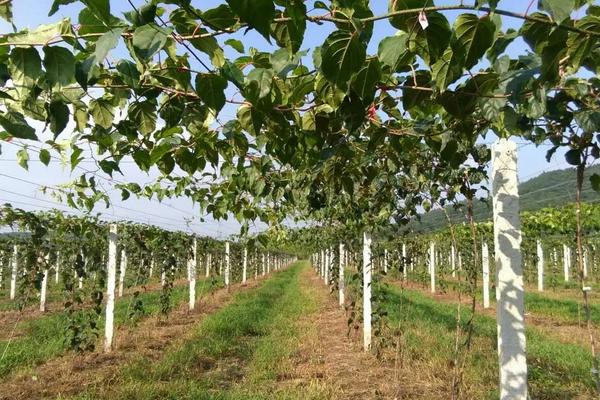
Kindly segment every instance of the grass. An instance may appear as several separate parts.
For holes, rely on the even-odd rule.
[[[301,274],[308,264],[300,262],[289,268],[275,274],[259,288],[237,294],[228,306],[209,316],[200,323],[189,338],[168,348],[160,361],[150,364],[150,360],[140,358],[126,365],[119,374],[119,381],[109,388],[101,388],[100,392],[81,394],[78,399],[108,398],[113,399],[268,399],[276,398],[280,399],[307,398],[277,387],[278,378],[285,375],[290,367],[287,360],[296,351],[300,331],[296,322],[298,318],[315,310],[315,303],[300,286]]]
[[[553,299],[537,293],[526,293],[525,298],[525,306],[527,312],[539,313],[552,318],[558,321],[573,323],[585,323],[585,316],[581,301],[577,301],[572,299]],[[594,324],[600,324],[600,304],[590,304],[591,318]]]
[[[64,286],[62,282],[55,283],[55,276],[52,271],[49,275],[48,280],[46,304],[50,305],[53,303],[61,303],[64,298]],[[18,301],[9,299],[10,281],[4,280],[2,289],[0,289],[0,311],[18,310]],[[159,283],[159,278],[155,277],[147,281],[143,282],[136,276],[132,274],[134,276],[126,276],[125,286],[128,290],[132,290],[134,288],[141,288],[142,284],[146,285]],[[38,294],[32,298],[24,305],[27,307],[39,307],[39,294]],[[117,282],[117,289],[118,287],[118,280]]]
[[[553,292],[546,293],[530,290],[526,290],[525,297],[525,309],[527,313],[532,313],[547,317],[563,323],[576,324],[585,323],[585,317],[582,305],[580,292],[571,291],[562,293],[559,299]],[[440,279],[438,282],[438,290],[456,291],[461,290],[465,293],[468,289],[468,285],[465,281],[448,280]],[[591,317],[594,324],[600,324],[600,306],[594,292],[590,298]],[[481,305],[482,299],[482,295],[481,282],[479,282],[476,297]],[[493,306],[495,302],[494,286],[490,286],[490,304]]]
[[[65,313],[53,313],[24,322],[18,328],[24,333],[10,342],[6,340],[0,340],[0,378],[18,369],[32,367],[44,361],[62,354],[67,350],[66,342],[67,336],[66,327],[68,322]],[[115,305],[115,326],[120,326],[131,323],[128,314],[131,304],[131,296],[125,296],[116,300]],[[156,315],[160,310],[159,300],[161,291],[144,292],[140,293],[139,298],[142,302],[145,315]],[[173,289],[171,300],[173,304],[178,304],[187,299],[188,291],[187,286],[180,286]],[[104,313],[99,320],[99,333],[103,338]],[[201,279],[197,284],[197,294],[201,293],[199,289],[204,284]]]
[[[456,304],[440,303],[417,291],[388,287],[383,289],[387,295],[385,304],[392,326],[400,326],[402,330],[405,355],[410,361],[425,364],[446,382],[450,382],[452,371],[449,361],[452,357],[456,324]],[[590,373],[592,359],[589,350],[575,344],[566,344],[546,337],[538,330],[529,327],[527,331],[527,348],[530,395],[536,399],[564,399],[587,395],[591,396],[593,385]],[[490,399],[498,397],[497,388],[498,374],[496,344],[496,323],[494,319],[482,315],[475,317],[475,331],[473,347],[466,363],[465,387],[468,398]]]

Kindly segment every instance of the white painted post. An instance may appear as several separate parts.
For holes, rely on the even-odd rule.
[[[247,249],[248,248],[244,247],[243,252],[243,264],[242,279],[242,283],[245,287],[246,284],[247,278]]]
[[[371,283],[372,271],[371,248],[371,234],[365,230],[363,233],[363,339],[364,351],[369,351],[371,346],[372,327],[371,326]]]
[[[435,244],[432,240],[432,242],[430,242],[429,255],[429,271],[430,275],[431,293],[435,293],[436,290],[435,285],[436,287],[435,276]]]
[[[270,253],[267,253],[266,257],[267,267],[267,274],[270,274],[271,270],[271,258]]]
[[[78,288],[81,289],[83,288],[83,272],[80,277],[78,271],[75,271],[76,276],[78,276]],[[86,269],[86,259],[83,252],[83,248],[81,251],[81,257],[84,265],[83,266],[83,270],[85,273]]]
[[[49,257],[48,253],[45,257],[45,264],[43,272],[43,276],[40,289],[40,309],[39,307],[40,312],[45,312],[46,310],[46,296],[47,292],[48,272],[48,267]]]
[[[406,244],[404,242],[402,245],[402,259],[403,273],[403,277],[405,281],[407,278],[408,272],[406,260],[407,256]]]
[[[537,261],[538,288],[538,291],[542,292],[544,289],[544,255],[542,245],[540,240],[537,240],[537,245],[536,247],[538,260]]]
[[[153,254],[151,252],[150,259],[149,278],[152,278],[153,274],[154,267],[155,263]]]
[[[386,249],[384,249],[384,258],[383,263],[384,261],[384,271],[387,275],[388,269],[388,250]]]
[[[329,279],[330,261],[330,252],[328,247],[325,251],[325,255],[324,272],[324,281],[326,285],[329,283]]]
[[[567,282],[569,281],[569,277],[570,261],[569,247],[565,244],[563,244],[563,259],[564,277],[564,281]]]
[[[492,174],[493,220],[495,255],[499,300],[497,304],[497,327],[499,360],[500,400],[527,400],[527,379],[526,344],[524,314],[524,287],[520,247],[522,238],[519,211],[516,144],[505,139],[499,139],[492,148]]]
[[[210,275],[211,256],[211,253],[207,253],[205,256],[205,276],[207,279]]]
[[[588,252],[587,247],[584,247],[583,252],[583,277],[586,278],[588,277]]]
[[[230,283],[230,244],[227,240],[227,242],[225,242],[225,275],[224,279],[226,288],[227,287],[229,287]]]
[[[118,297],[123,297],[124,282],[127,266],[128,260],[126,251],[123,249],[121,252],[120,272],[119,276]]]
[[[161,268],[161,278],[160,276],[161,287],[164,287],[166,282],[166,272],[163,264],[163,268]]]
[[[339,305],[344,308],[345,300],[345,295],[344,291],[345,287],[344,264],[344,255],[345,251],[344,244],[340,242],[339,247],[339,270],[338,283],[339,301]]]
[[[320,275],[323,279],[325,275],[325,265],[324,258],[325,260],[324,254],[324,250],[321,250],[319,254],[319,261]]]
[[[115,289],[116,274],[117,254],[117,224],[111,224],[109,228],[108,242],[109,242],[107,270],[107,300],[105,322],[105,335],[104,352],[110,352],[112,348],[114,321],[114,311]]]
[[[451,260],[450,259],[451,263],[452,278],[456,278],[456,250],[453,244],[451,246],[451,252],[450,256]]]
[[[55,284],[58,284],[59,282],[59,272],[60,266],[59,268],[60,262],[60,252],[57,252],[57,254],[55,266]]]
[[[490,285],[490,274],[489,255],[489,251],[487,243],[483,241],[482,246],[482,267],[483,289],[483,305],[484,309],[490,308],[490,295],[489,291]]]
[[[14,245],[13,249],[12,266],[11,274],[10,293],[10,300],[14,300],[15,298],[16,292],[16,288],[18,269],[18,246]]]
[[[196,283],[197,251],[197,238],[193,238],[192,256],[190,260],[188,260],[188,269],[189,291],[189,309],[190,311],[194,310],[195,306],[196,298]]]
[[[3,288],[3,284],[4,266],[5,266],[4,261],[4,251],[2,250],[0,250],[0,289]]]
[[[266,272],[266,268],[265,255],[264,253],[261,254],[262,266],[262,276],[265,276]]]

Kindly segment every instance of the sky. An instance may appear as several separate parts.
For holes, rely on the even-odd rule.
[[[115,182],[151,182],[159,173],[155,170],[145,173],[141,172],[131,160],[125,160],[121,167],[124,176],[115,175],[113,179],[101,172],[97,173],[97,180],[108,190],[112,204],[107,210],[101,207],[93,211],[102,213],[102,217],[108,220],[129,220],[157,225],[170,230],[181,230],[203,235],[222,238],[239,233],[239,225],[232,217],[227,221],[215,221],[208,217],[203,222],[198,208],[187,198],[168,199],[164,201],[130,198],[126,201],[121,201],[120,191],[111,189]],[[16,152],[21,148],[16,144],[0,142],[0,204],[7,202],[27,210],[54,208],[65,210],[73,210],[40,191],[40,187],[66,183],[86,171],[97,170],[91,161],[85,161],[71,174],[70,167],[63,165],[58,158],[53,158],[47,167],[38,161],[35,151],[31,153],[28,172],[16,164]],[[46,16],[53,0],[14,0],[14,22],[19,30],[59,21],[63,18],[69,18],[76,23],[81,4],[64,5],[53,17]],[[550,146],[547,142],[538,147],[521,139],[516,139],[518,146],[518,172],[520,181],[525,181],[546,171],[569,167],[564,160],[564,152],[557,152],[550,163],[546,162],[545,155]],[[333,28],[331,24],[316,25],[309,23],[302,49],[312,49],[320,45]],[[369,54],[376,54],[378,42],[384,37],[393,35],[396,31],[386,20],[375,24],[373,39],[369,47]],[[237,33],[235,37],[243,42],[247,49],[251,46],[264,50],[272,49],[265,39],[253,31]],[[504,0],[499,3],[499,8],[525,13],[530,1],[514,0]],[[111,0],[111,10],[113,14],[122,17],[121,12],[132,10],[126,0]],[[519,39],[508,47],[508,53],[513,56],[526,53],[528,47]],[[222,4],[225,0],[193,0],[191,4],[203,10]],[[387,0],[371,0],[371,6],[376,16],[387,12]],[[227,105],[218,117],[223,121],[235,118],[235,107]],[[517,19],[503,18],[504,30],[509,27],[518,28],[523,21]],[[109,55],[109,59],[118,59],[126,55],[121,45]],[[3,21],[0,25],[0,33],[12,33],[12,27]],[[234,58],[240,56],[234,50],[224,45],[227,57]],[[451,24],[459,12],[444,12]],[[487,144],[492,144],[496,137],[491,134],[480,141]],[[435,1],[436,5],[457,4],[457,1]],[[264,229],[266,225],[258,223],[250,229],[254,231]],[[43,125],[37,124],[38,136],[42,136]],[[131,0],[137,6],[143,4],[144,0]],[[222,42],[231,36],[217,38]],[[535,10],[534,3],[530,12]],[[63,133],[61,137],[69,134]]]

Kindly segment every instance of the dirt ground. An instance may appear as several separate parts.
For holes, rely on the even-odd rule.
[[[298,350],[292,360],[292,371],[282,384],[298,387],[317,387],[326,392],[329,399],[391,399],[396,397],[396,384],[392,368],[377,360],[373,354],[363,352],[361,341],[348,337],[347,317],[344,310],[339,306],[335,297],[329,294],[328,289],[311,269],[307,269],[302,278],[302,286],[318,304],[318,311],[302,318],[299,323],[304,334],[300,341]]]
[[[0,330],[0,340],[5,340],[10,338],[15,339],[25,334],[24,325],[28,322],[35,319],[58,312],[63,311],[63,301],[48,301],[46,304],[46,312],[40,312],[38,304],[29,305],[21,311],[15,310],[8,310],[0,311],[0,326],[9,328]],[[138,291],[144,293],[161,290],[161,286],[160,282],[146,284],[124,289],[124,298]],[[187,285],[187,279],[179,279],[174,282],[175,287],[183,286]]]
[[[232,285],[231,290],[221,289],[209,295],[200,294],[194,311],[189,313],[187,302],[178,306],[164,322],[156,315],[143,320],[136,328],[121,328],[115,332],[114,350],[107,354],[102,352],[102,346],[100,342],[96,352],[80,355],[69,354],[48,361],[28,371],[13,374],[0,384],[0,400],[24,400],[74,395],[93,387],[110,385],[122,366],[135,358],[142,356],[152,359],[160,359],[166,347],[185,340],[191,333],[191,327],[208,315],[215,312],[229,303],[236,291],[252,289],[259,286],[263,280],[250,280],[244,288],[241,284]]]

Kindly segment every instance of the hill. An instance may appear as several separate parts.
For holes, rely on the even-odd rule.
[[[534,211],[546,207],[558,207],[575,201],[575,194],[576,176],[575,167],[542,173],[538,176],[519,184],[520,201],[521,211]],[[447,221],[443,209],[436,209],[422,215],[420,221],[416,220],[409,224],[409,228],[419,232],[426,232],[443,228],[447,226]],[[591,187],[588,177],[593,173],[600,173],[600,166],[594,166],[587,170],[582,192],[582,197],[585,202],[594,202],[600,200],[600,193],[594,191]],[[491,199],[474,203],[474,217],[476,221],[490,220],[492,216]],[[457,209],[453,206],[447,206],[446,210],[453,223],[462,223],[465,219],[464,206]]]

